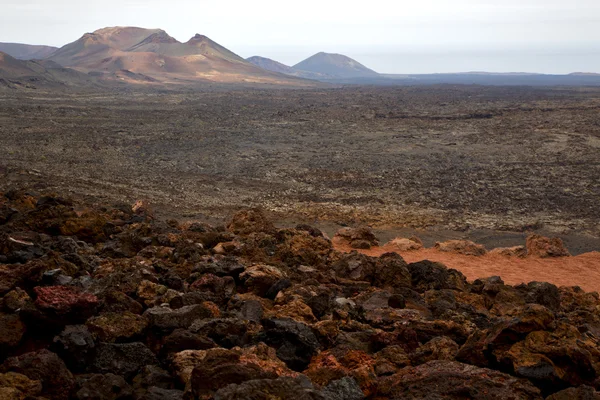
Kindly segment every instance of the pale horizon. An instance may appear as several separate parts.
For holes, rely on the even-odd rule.
[[[256,55],[273,59],[291,66],[318,52],[341,53],[380,73],[401,74],[468,72],[472,71],[565,74],[575,72],[600,72],[600,2],[589,0],[520,0],[491,1],[460,0],[450,3],[444,0],[402,1],[374,0],[366,7],[353,2],[307,0],[302,7],[286,9],[277,2],[269,0],[252,3],[237,1],[220,4],[175,0],[169,3],[170,13],[164,13],[164,2],[156,0],[107,0],[100,3],[83,3],[73,0],[50,1],[34,0],[6,0],[0,18],[0,41],[60,47],[78,39],[85,33],[111,26],[133,26],[162,29],[183,43],[199,32],[245,58]]]

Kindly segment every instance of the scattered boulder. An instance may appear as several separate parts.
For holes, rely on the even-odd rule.
[[[418,238],[414,238],[407,239],[409,238],[396,238],[387,243],[385,247],[393,249],[395,251],[412,251],[419,250],[423,248],[423,244]]]
[[[227,226],[228,231],[238,235],[247,235],[253,233],[273,233],[275,229],[274,225],[267,219],[262,211],[258,209],[250,209],[237,212]]]
[[[526,241],[527,255],[528,256],[544,258],[551,257],[566,257],[571,255],[560,238],[549,238],[535,234],[527,237]]]
[[[474,256],[481,256],[486,254],[487,252],[484,246],[473,242],[468,240],[450,240],[448,241],[435,243],[434,248],[439,251]]]
[[[517,246],[501,248],[495,248],[488,253],[492,254],[499,255],[506,257],[514,257],[523,258],[527,256],[527,247],[520,245],[522,246]]]
[[[354,228],[346,227],[338,230],[335,235],[333,240],[339,243],[343,243],[355,249],[369,249],[374,246],[378,246],[379,242],[370,227],[364,227]]]

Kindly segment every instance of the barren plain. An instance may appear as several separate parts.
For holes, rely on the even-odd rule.
[[[534,231],[561,236],[574,255],[600,249],[599,201],[600,197],[600,89],[456,86],[445,85],[395,88],[355,87],[304,90],[236,88],[209,85],[202,91],[107,91],[70,93],[37,91],[0,93],[0,190],[13,186],[65,193],[102,200],[131,202],[141,198],[153,204],[159,214],[176,213],[190,219],[218,219],[244,207],[262,207],[282,223],[311,222],[330,234],[340,226],[370,224],[386,239],[409,230],[417,232],[427,244],[441,238],[470,238],[489,246],[522,244],[525,232]]]

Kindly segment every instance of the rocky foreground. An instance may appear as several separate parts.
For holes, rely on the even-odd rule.
[[[13,190],[0,196],[0,399],[326,399],[330,400],[399,399],[600,399],[599,295],[576,288],[537,282],[516,286],[505,285],[497,276],[468,282],[460,272],[430,261],[407,264],[397,253],[388,253],[376,258],[357,253],[339,253],[319,230],[304,225],[291,229],[277,229],[257,210],[241,211],[225,226],[155,220],[147,205],[100,207],[80,204],[58,196],[43,196]]]

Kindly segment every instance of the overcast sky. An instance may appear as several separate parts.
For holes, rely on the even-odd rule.
[[[108,0],[94,1],[72,0],[0,0],[0,41],[60,46],[78,39],[83,33],[109,26],[138,26],[148,28],[162,28],[179,40],[186,41],[196,33],[204,34],[242,56],[262,55],[292,65],[319,51],[343,53],[381,73],[416,73],[473,71],[566,73],[575,71],[600,72],[600,0],[360,0],[307,0],[286,2],[279,0],[210,0]]]

